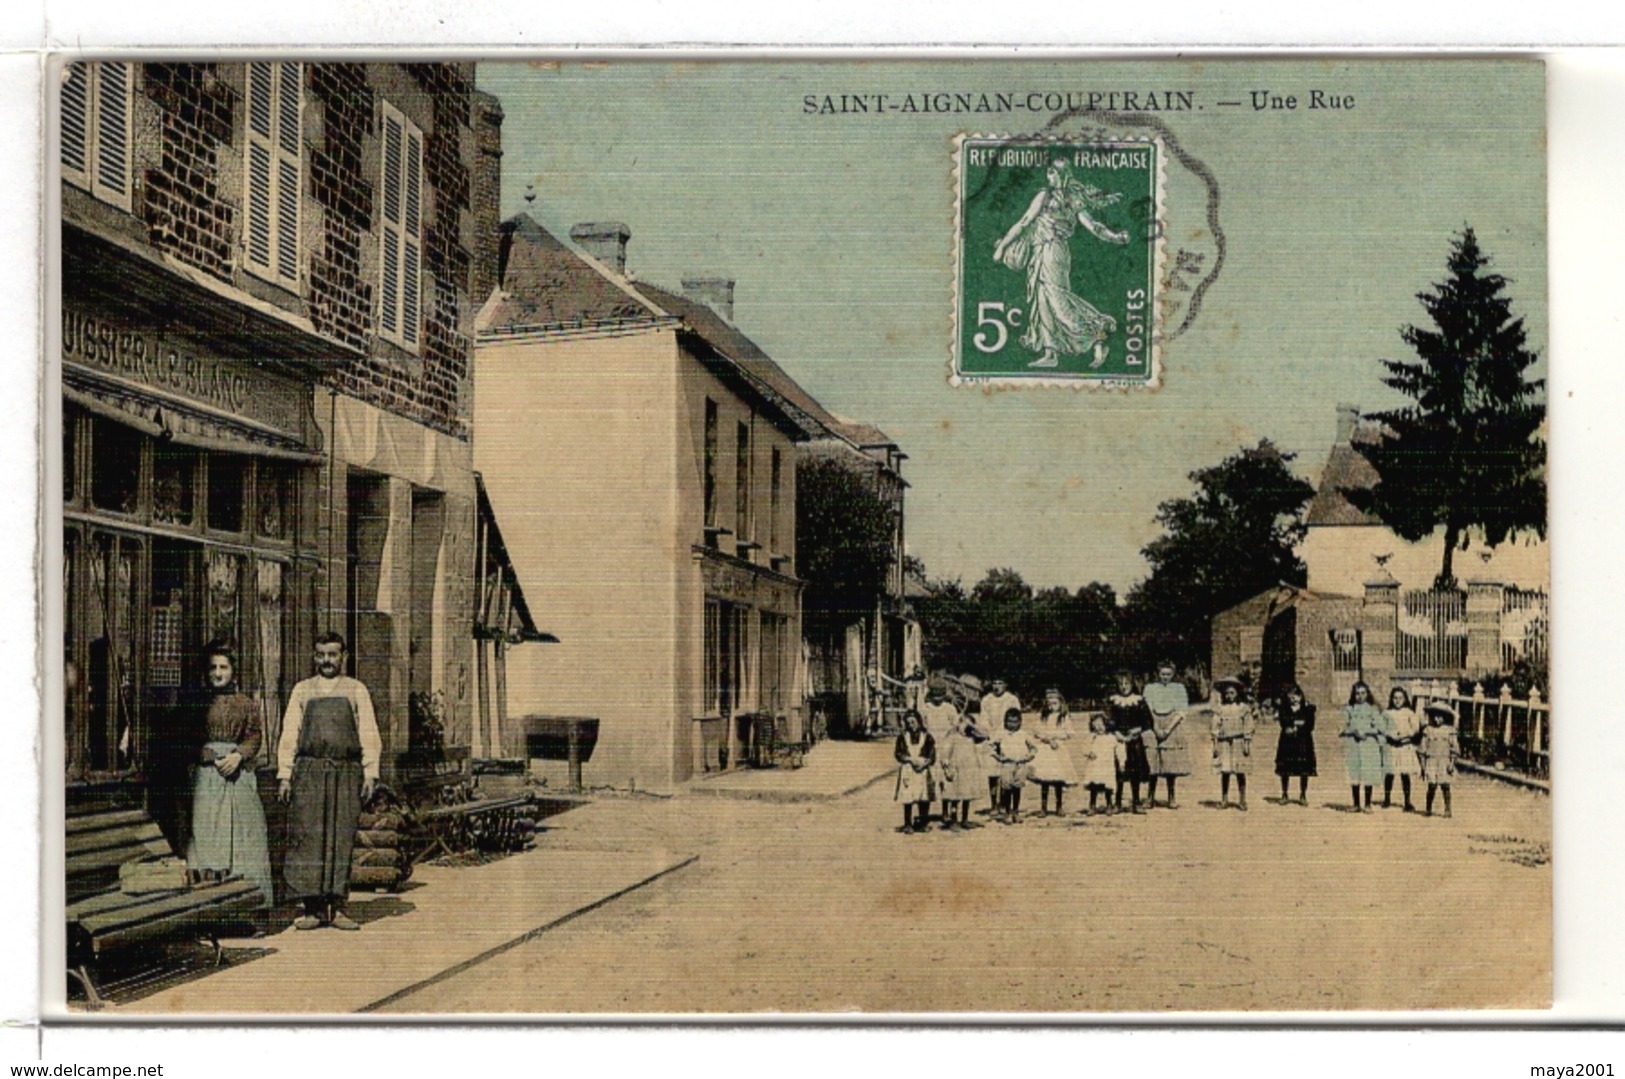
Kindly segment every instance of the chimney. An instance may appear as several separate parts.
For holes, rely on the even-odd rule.
[[[689,299],[708,305],[729,323],[733,323],[735,282],[733,278],[718,276],[686,277],[681,280],[683,294]]]
[[[483,304],[498,283],[500,254],[500,214],[501,128],[504,116],[499,100],[489,93],[477,91],[474,96],[473,122],[477,149],[476,163],[471,172],[471,203],[473,236],[472,300],[476,309]]]
[[[579,223],[570,229],[570,239],[587,253],[617,274],[624,277],[626,272],[626,248],[631,234],[628,226],[621,222]]]
[[[1337,418],[1335,444],[1340,445],[1350,444],[1357,423],[1359,419],[1359,406],[1346,403],[1339,403],[1336,407]]]

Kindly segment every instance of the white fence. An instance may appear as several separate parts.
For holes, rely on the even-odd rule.
[[[1489,765],[1503,764],[1526,774],[1550,777],[1550,707],[1537,688],[1531,688],[1527,699],[1514,699],[1510,686],[1503,686],[1498,696],[1486,697],[1482,685],[1475,685],[1471,695],[1463,695],[1456,690],[1454,681],[1445,679],[1422,679],[1406,684],[1419,708],[1433,700],[1450,704],[1456,712],[1458,737],[1465,757],[1478,763]]]

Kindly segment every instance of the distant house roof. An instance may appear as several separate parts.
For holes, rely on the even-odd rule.
[[[896,441],[884,431],[871,424],[852,420],[836,415],[834,419],[836,423],[836,433],[859,448],[882,447],[897,447]]]
[[[1341,594],[1318,591],[1282,582],[1236,604],[1214,615],[1214,624],[1251,624],[1260,623],[1280,612],[1300,604],[1359,602],[1359,598]]]
[[[1372,465],[1353,445],[1358,442],[1371,443],[1378,437],[1377,430],[1368,426],[1356,426],[1350,440],[1333,444],[1320,478],[1319,486],[1309,505],[1305,520],[1309,526],[1343,525],[1381,525],[1380,520],[1375,516],[1359,509],[1348,498],[1345,491],[1371,489],[1380,478]]]
[[[522,213],[500,225],[497,290],[480,315],[480,332],[497,334],[631,324],[647,324],[666,315]]]
[[[631,287],[662,309],[680,318],[686,327],[720,355],[733,362],[758,389],[786,409],[801,425],[809,438],[821,437],[836,429],[841,422],[803,388],[753,341],[706,304],[658,286],[639,281],[631,283]]]
[[[500,226],[497,288],[479,314],[479,333],[497,338],[532,333],[557,334],[674,325],[696,338],[755,394],[766,400],[808,439],[835,438],[858,448],[896,445],[880,428],[834,415],[800,385],[758,345],[706,303],[655,285],[626,279],[556,237],[523,212]]]

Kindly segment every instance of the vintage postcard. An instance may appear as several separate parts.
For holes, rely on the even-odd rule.
[[[841,60],[363,61],[224,56],[58,60],[51,79],[51,315],[45,364],[47,766],[46,1007],[70,1018],[508,1014],[1054,1014],[1547,1008],[1552,999],[1545,70],[1537,59]]]

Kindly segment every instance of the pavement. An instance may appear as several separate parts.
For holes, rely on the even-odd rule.
[[[894,741],[888,738],[872,741],[823,741],[809,750],[803,767],[743,768],[697,776],[686,785],[683,794],[760,800],[782,803],[827,801],[851,795],[895,774]]]
[[[535,849],[482,865],[418,867],[401,893],[353,893],[347,911],[364,928],[359,932],[281,930],[266,938],[223,940],[228,962],[221,968],[191,968],[186,976],[156,980],[157,991],[114,992],[112,1014],[214,1015],[240,1013],[314,1016],[366,1012],[385,1008],[696,861],[696,853],[671,849],[658,836],[628,836],[632,849],[603,845],[604,830],[590,823],[604,813],[570,819],[592,804],[584,799],[570,815],[551,818]],[[811,750],[802,768],[740,769],[697,778],[681,794],[787,803],[834,800],[862,790],[893,774],[892,745],[885,742],[825,742]],[[603,795],[613,805],[624,796]]]
[[[99,1015],[216,1015],[236,1013],[318,1016],[372,1011],[463,971],[695,861],[695,854],[660,850],[586,850],[555,846],[545,833],[532,850],[481,865],[455,867],[419,866],[400,894],[353,893],[347,911],[362,927],[359,932],[285,929],[268,938],[225,941],[228,966],[118,1006]]]

